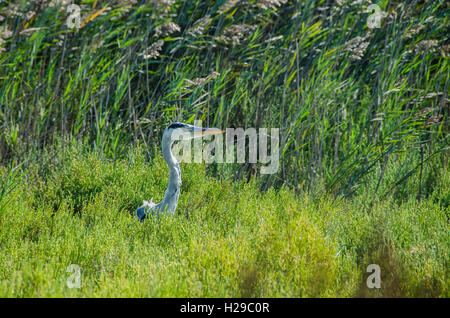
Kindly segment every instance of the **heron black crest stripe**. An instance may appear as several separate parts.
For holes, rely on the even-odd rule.
[[[182,123],[173,123],[167,127],[169,128],[167,129],[173,129],[185,127],[186,125]]]

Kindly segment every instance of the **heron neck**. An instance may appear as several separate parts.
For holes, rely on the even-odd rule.
[[[161,209],[162,207],[163,212],[171,213],[173,214],[175,212],[177,204],[180,191],[181,183],[181,172],[179,164],[176,159],[173,155],[171,149],[172,142],[163,142],[162,149],[163,157],[167,164],[169,168],[169,179],[168,186],[166,190],[165,195],[163,199]]]

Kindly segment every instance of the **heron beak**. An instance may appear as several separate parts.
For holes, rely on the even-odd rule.
[[[202,128],[202,131],[203,135],[208,135],[221,134],[225,132],[225,131],[215,128]]]
[[[204,135],[208,135],[221,134],[226,132],[217,128],[210,128],[196,127],[194,126],[192,130],[193,130],[194,134],[195,135],[199,137],[203,136]]]

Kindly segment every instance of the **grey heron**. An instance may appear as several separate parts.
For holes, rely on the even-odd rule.
[[[173,215],[176,209],[180,192],[180,188],[182,183],[181,178],[181,170],[178,162],[172,153],[172,146],[175,141],[180,139],[187,140],[201,137],[205,135],[220,134],[225,131],[215,128],[207,128],[199,127],[183,123],[176,122],[168,126],[164,131],[162,139],[162,155],[169,168],[169,178],[168,185],[163,200],[157,204],[153,202],[153,198],[149,201],[143,201],[143,205],[137,209],[136,215],[141,222],[149,215],[156,215],[160,213],[167,213]]]

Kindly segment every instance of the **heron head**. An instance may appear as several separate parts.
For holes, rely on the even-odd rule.
[[[206,135],[220,134],[225,131],[215,128],[209,128],[194,126],[189,124],[181,123],[175,122],[177,123],[173,123],[166,128],[164,135],[170,136],[171,141],[180,140],[188,140],[196,138],[200,138]]]

